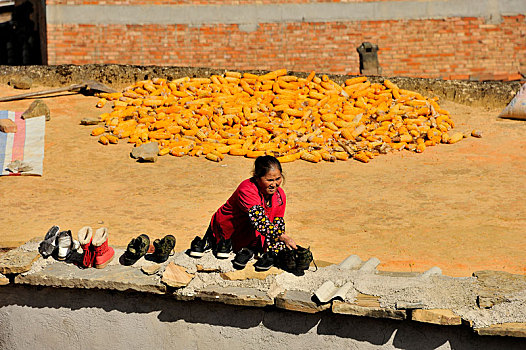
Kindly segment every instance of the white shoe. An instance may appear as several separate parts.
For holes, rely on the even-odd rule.
[[[73,249],[73,241],[72,237],[71,232],[70,230],[66,231],[63,231],[58,234],[57,240],[58,250],[57,259],[60,260],[64,260],[69,256]]]

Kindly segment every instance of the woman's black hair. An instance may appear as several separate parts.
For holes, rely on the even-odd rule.
[[[274,157],[269,155],[264,156],[260,156],[255,160],[254,167],[252,174],[253,174],[254,178],[260,178],[266,175],[270,170],[274,168],[279,170],[283,178],[283,173],[281,165],[278,159]]]

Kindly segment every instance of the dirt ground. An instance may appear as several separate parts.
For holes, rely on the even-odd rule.
[[[284,186],[288,201],[286,216],[287,230],[299,244],[311,247],[316,259],[338,263],[351,254],[357,254],[364,260],[374,256],[381,260],[381,270],[422,271],[436,265],[450,276],[467,276],[478,270],[491,269],[526,274],[526,122],[495,119],[501,109],[465,106],[442,100],[442,105],[450,111],[459,131],[480,129],[484,138],[468,138],[457,144],[431,147],[421,154],[398,152],[378,157],[366,165],[355,161],[315,164],[299,161],[283,165],[286,178]],[[139,164],[128,156],[132,145],[122,142],[117,145],[102,146],[89,133],[95,127],[79,125],[81,118],[96,116],[109,108],[95,109],[97,98],[72,93],[44,99],[51,110],[51,121],[46,123],[44,173],[42,177],[0,177],[0,201],[3,213],[0,217],[0,247],[13,247],[36,236],[43,236],[54,223],[75,233],[83,226],[109,227],[110,244],[125,246],[131,238],[146,232],[152,239],[171,233],[177,237],[177,250],[187,249],[194,236],[203,234],[213,213],[230,195],[241,181],[250,176],[253,160],[229,156],[219,164],[200,158],[161,156],[156,164]],[[24,111],[33,100],[1,102],[0,110]],[[0,97],[24,92],[0,84]],[[37,86],[32,91],[43,89]]]

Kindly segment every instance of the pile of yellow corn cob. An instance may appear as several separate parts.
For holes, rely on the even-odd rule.
[[[113,111],[99,116],[105,125],[92,130],[92,135],[99,136],[99,142],[105,145],[127,138],[129,143],[137,145],[154,141],[159,143],[159,155],[188,156],[203,156],[212,161],[221,161],[227,154],[252,158],[267,154],[274,155],[283,163],[300,159],[311,162],[346,160],[350,157],[365,163],[375,156],[389,151],[406,149],[419,152],[439,143],[455,143],[463,138],[463,133],[448,134],[454,125],[448,112],[439,106],[436,98],[427,98],[416,92],[401,89],[387,79],[381,84],[369,82],[366,77],[349,78],[341,86],[325,75],[317,77],[313,71],[306,79],[288,75],[284,68],[262,75],[226,71],[225,75],[213,75],[208,78],[182,78],[170,81],[159,78],[138,82],[117,93],[100,93],[97,107],[103,107],[107,101],[113,101]]]

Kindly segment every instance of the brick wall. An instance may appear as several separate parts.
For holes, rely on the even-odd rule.
[[[99,24],[59,23],[48,22],[47,27],[48,64],[118,63],[123,64],[191,66],[237,69],[271,69],[284,68],[296,71],[311,71],[343,74],[348,73],[356,74],[359,70],[359,56],[356,49],[362,42],[368,41],[379,45],[378,58],[384,75],[468,79],[500,79],[521,78],[519,73],[526,74],[526,19],[524,13],[511,16],[501,16],[498,21],[491,21],[484,17],[449,17],[438,19],[407,19],[364,21],[338,21],[257,23],[248,30],[241,24],[223,23],[179,24],[131,24],[111,23]],[[51,0],[46,5],[125,4],[138,5],[147,3],[151,6],[153,1],[113,1]],[[198,4],[209,5],[219,3],[243,4],[276,3],[270,0],[256,1],[190,1],[164,0],[163,5]],[[285,3],[313,3],[313,1],[297,0]],[[332,1],[314,1],[318,3]]]

